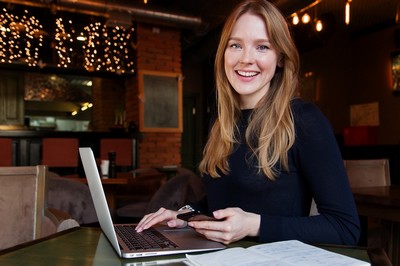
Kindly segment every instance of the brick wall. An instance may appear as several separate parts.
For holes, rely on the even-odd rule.
[[[181,133],[145,133],[145,137],[140,144],[140,156],[139,154],[140,163],[139,163],[141,167],[175,164],[180,164],[181,160],[180,152],[181,144]]]
[[[94,78],[93,81],[92,93],[94,106],[92,112],[92,130],[97,131],[109,131],[109,128],[115,125],[115,109],[125,109],[125,125],[132,121],[139,127],[139,118],[138,81],[137,74],[125,79],[112,78]],[[180,29],[165,27],[156,27],[146,24],[138,24],[137,29],[137,60],[136,62],[137,70],[145,70],[171,72],[181,73],[181,60]],[[139,143],[139,156],[138,167],[148,167],[162,165],[181,165],[181,133],[142,133],[143,136]]]
[[[93,78],[92,95],[93,100],[92,119],[92,131],[109,131],[109,128],[115,126],[115,111],[124,108],[124,83],[118,79],[102,78]]]
[[[165,27],[153,26],[146,24],[138,24],[137,29],[137,70],[148,70],[181,73],[181,54],[180,33],[179,29]],[[181,164],[181,133],[143,133],[143,137],[139,144],[139,167],[149,167],[159,165]],[[137,76],[125,81],[125,101],[127,122],[134,121],[137,126],[139,125],[138,84]]]

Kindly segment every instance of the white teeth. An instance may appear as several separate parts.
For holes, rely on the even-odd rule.
[[[251,77],[257,75],[257,72],[251,72],[237,71],[238,74],[242,76],[249,77]]]

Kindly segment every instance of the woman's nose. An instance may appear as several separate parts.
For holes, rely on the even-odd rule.
[[[246,64],[250,64],[254,62],[255,55],[253,54],[251,50],[247,49],[243,49],[242,52],[241,58],[240,59],[240,63]]]

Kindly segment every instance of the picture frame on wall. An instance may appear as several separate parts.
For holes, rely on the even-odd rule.
[[[182,132],[183,127],[182,114],[182,73],[153,71],[142,70],[138,72],[139,84],[139,107],[140,117],[139,130],[142,132]]]

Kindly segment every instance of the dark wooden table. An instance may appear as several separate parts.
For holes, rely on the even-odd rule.
[[[400,259],[399,255],[400,251],[400,186],[389,186],[387,187],[378,187],[354,188],[352,189],[359,215],[374,218],[378,218],[383,221],[384,231],[388,232],[388,239],[386,239],[388,244],[385,248],[388,255],[394,265],[400,265]]]
[[[147,257],[132,259],[123,259],[119,258],[104,235],[99,228],[89,228],[81,227],[62,232],[42,240],[38,240],[19,246],[5,250],[0,251],[0,265],[78,265],[102,265],[106,266],[115,265],[186,265],[184,254],[160,256],[161,257]],[[365,261],[369,261],[370,252],[365,249],[351,247],[337,246],[322,246],[324,249]],[[227,247],[247,247],[258,243],[257,242],[242,240],[230,245]]]

